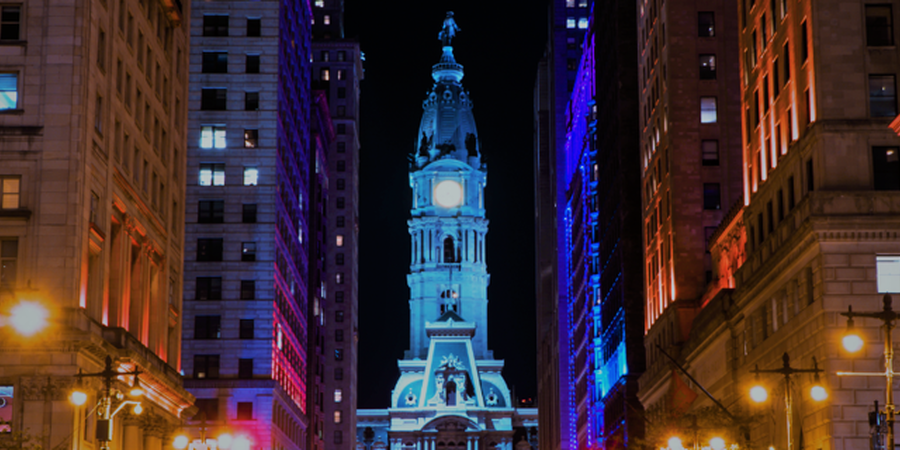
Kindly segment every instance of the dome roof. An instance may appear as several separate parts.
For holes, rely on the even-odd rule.
[[[464,75],[463,66],[456,62],[450,40],[458,29],[449,13],[440,36],[443,43],[441,60],[433,66],[432,75],[435,83],[423,103],[423,112],[415,148],[415,166],[421,168],[434,161],[447,158],[456,159],[477,168],[481,165],[480,145],[472,109],[472,103],[468,94],[462,86],[461,81]],[[448,27],[453,27],[452,36],[447,36]]]

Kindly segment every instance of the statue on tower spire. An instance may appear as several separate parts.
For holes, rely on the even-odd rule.
[[[454,14],[452,11],[448,11],[444,20],[443,23],[442,29],[439,34],[439,38],[442,43],[442,47],[451,46],[451,41],[455,36],[458,31],[461,31],[453,18]]]

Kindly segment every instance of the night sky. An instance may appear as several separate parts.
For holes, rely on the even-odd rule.
[[[406,155],[414,148],[424,99],[432,85],[431,68],[441,56],[438,34],[446,11],[452,10],[461,30],[453,41],[455,58],[466,69],[463,85],[470,92],[482,147],[489,156],[486,208],[490,223],[487,238],[487,260],[491,281],[489,292],[489,345],[497,359],[505,360],[504,376],[518,398],[535,397],[536,381],[533,166],[533,94],[535,71],[546,41],[548,6],[544,0],[488,0],[476,1],[398,0],[387,2],[369,0],[345,0],[346,36],[358,39],[365,54],[365,79],[361,85],[359,304],[360,323],[359,408],[386,408],[399,373],[396,364],[408,347],[409,295],[406,279],[409,269],[410,241],[406,226],[411,202]]]

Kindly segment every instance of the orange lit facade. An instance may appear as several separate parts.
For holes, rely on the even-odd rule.
[[[87,384],[88,401],[78,408],[67,401],[78,372],[100,372],[108,355],[120,371],[138,370],[146,394],[140,419],[123,411],[113,421],[111,449],[160,450],[194,399],[182,386],[180,371],[181,348],[184,178],[187,92],[188,2],[74,0],[48,5],[42,2],[14,2],[1,6],[3,17],[0,34],[2,100],[0,104],[0,260],[0,315],[5,316],[19,299],[35,299],[50,310],[50,326],[29,339],[16,334],[11,327],[0,327],[0,419],[11,421],[10,428],[33,436],[42,448],[92,449],[100,445],[95,435],[96,416],[88,413],[96,403],[99,384]],[[123,392],[134,377],[123,377],[113,386]]]
[[[811,368],[813,356],[825,373],[824,384],[830,395],[823,403],[809,397],[812,376],[797,376],[793,421],[794,448],[869,448],[871,437],[867,413],[874,410],[874,400],[884,403],[884,381],[837,377],[834,372],[881,367],[883,348],[876,322],[863,323],[867,352],[852,359],[839,345],[847,321],[838,315],[852,305],[854,311],[878,310],[882,293],[897,292],[895,266],[900,250],[895,231],[900,225],[900,139],[889,126],[897,114],[896,79],[900,64],[896,43],[898,2],[871,4],[858,0],[741,0],[739,4],[740,53],[743,142],[743,206],[730,212],[713,234],[710,243],[713,279],[701,299],[703,305],[678,351],[679,362],[735,415],[768,414],[783,402],[776,379],[770,379],[770,401],[759,407],[748,399],[752,368],[773,369],[782,366],[781,355],[787,352],[796,368]],[[787,439],[785,419],[751,425],[752,446],[784,448]],[[691,408],[712,405],[701,395]]]

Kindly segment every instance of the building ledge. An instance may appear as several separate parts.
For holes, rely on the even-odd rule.
[[[32,216],[32,211],[28,209],[24,208],[20,208],[16,209],[10,209],[0,210],[0,218],[6,217],[15,218],[21,218],[28,219]]]

